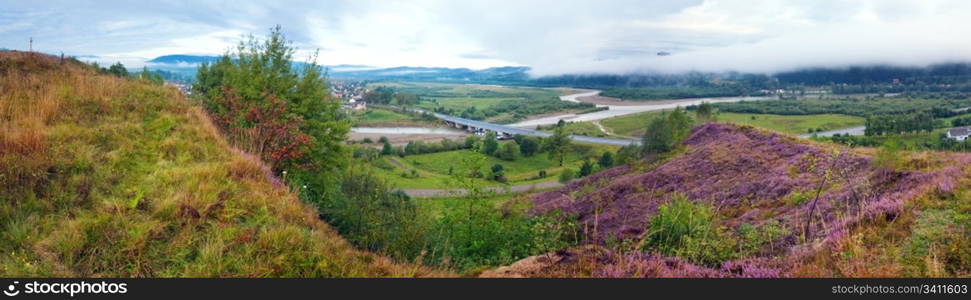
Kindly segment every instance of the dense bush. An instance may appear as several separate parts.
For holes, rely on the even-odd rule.
[[[342,190],[339,196],[319,203],[322,213],[338,230],[345,237],[359,247],[386,254],[405,261],[420,261],[426,264],[465,271],[484,266],[494,266],[508,264],[525,257],[564,248],[575,243],[575,221],[555,216],[531,217],[524,213],[530,203],[523,201],[513,201],[499,210],[488,199],[495,195],[478,185],[477,180],[465,177],[479,167],[467,166],[453,172],[456,185],[471,192],[456,199],[441,200],[444,206],[440,215],[432,215],[417,206],[416,202],[401,192],[390,192],[387,183],[368,172],[366,168],[349,168],[348,175],[343,177]],[[502,177],[503,167],[497,164],[489,169],[492,178]]]
[[[692,122],[689,116],[679,108],[677,108],[661,117],[652,119],[648,124],[647,128],[642,138],[642,153],[661,153],[669,151],[678,143],[687,136],[691,128]]]
[[[774,251],[774,246],[766,249],[766,245],[771,245],[783,236],[788,235],[790,231],[782,227],[776,222],[771,222],[759,227],[743,223],[735,234],[717,224],[718,218],[710,204],[691,203],[682,194],[675,194],[669,202],[661,204],[656,215],[652,217],[642,246],[643,250],[656,251],[665,255],[677,256],[689,261],[710,266],[717,266],[727,260],[749,256],[762,251]]]
[[[339,101],[331,98],[325,76],[320,66],[312,63],[297,71],[291,63],[294,52],[278,26],[271,30],[266,40],[251,39],[241,43],[235,52],[225,54],[213,64],[203,63],[197,71],[197,81],[192,87],[195,95],[202,103],[217,125],[229,138],[232,142],[248,152],[256,154],[272,164],[275,170],[294,169],[318,174],[335,172],[346,163],[347,159],[342,143],[349,129],[348,124],[338,118]]]
[[[575,178],[575,173],[570,169],[563,169],[560,174],[557,180],[561,183],[567,183],[571,181]]]
[[[382,180],[367,172],[367,168],[349,168],[341,183],[341,193],[318,203],[322,215],[346,238],[352,241],[360,247],[372,251],[384,253],[400,258],[416,258],[428,245],[425,237],[429,220],[410,197],[399,191],[389,192],[389,186]]]
[[[608,168],[613,167],[614,163],[614,161],[613,154],[609,151],[605,151],[600,157],[597,162],[600,167],[604,169]]]
[[[497,153],[497,157],[504,160],[510,161],[514,161],[519,156],[520,152],[520,146],[514,141],[510,141],[503,144],[500,149]]]

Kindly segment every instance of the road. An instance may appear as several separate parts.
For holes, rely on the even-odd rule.
[[[562,186],[564,184],[554,181],[531,184],[516,185],[507,187],[490,187],[486,189],[492,191],[498,194],[503,194],[507,192],[514,193],[520,193],[558,187]],[[402,189],[406,194],[412,197],[420,198],[441,197],[453,197],[466,195],[467,191],[463,189]]]

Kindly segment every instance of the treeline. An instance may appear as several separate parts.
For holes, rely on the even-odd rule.
[[[876,147],[884,145],[890,141],[894,141],[901,144],[904,149],[911,151],[919,151],[923,150],[942,151],[965,152],[971,151],[971,139],[960,141],[947,137],[947,133],[933,134],[922,132],[923,133],[908,135],[874,135],[854,136],[847,134],[828,137],[818,137],[815,139],[829,141],[855,147]]]
[[[835,84],[861,85],[892,84],[896,78],[899,86],[918,86],[928,84],[955,84],[971,82],[971,64],[965,63],[949,63],[932,65],[927,67],[903,67],[883,65],[861,66],[853,66],[842,68],[813,68],[777,73],[773,76],[783,85],[802,85],[823,86]]]
[[[951,126],[955,127],[966,126],[971,126],[971,115],[966,116],[958,117],[951,121]]]
[[[150,71],[144,66],[141,72],[130,73],[122,63],[118,62],[107,67],[103,67],[95,62],[91,65],[96,68],[99,74],[104,74],[113,75],[117,77],[127,77],[140,79],[153,84],[160,85],[164,84],[164,77],[162,72],[158,71]]]
[[[710,97],[755,95],[761,90],[785,89],[792,91],[800,91],[808,87],[825,87],[835,94],[925,92],[971,92],[971,63],[948,63],[921,67],[901,67],[885,65],[855,66],[840,68],[811,68],[768,74],[741,73],[735,72],[713,73],[690,72],[679,74],[631,74],[621,75],[599,74],[580,74],[549,76],[529,80],[529,84],[545,86],[569,86],[602,89],[605,96],[618,97],[628,99],[649,99]]]
[[[634,88],[622,87],[624,88],[605,88],[600,95],[628,100],[653,100],[668,99],[691,98],[723,97],[744,96],[763,96],[767,94],[751,88],[738,85],[724,85],[722,86],[703,86],[699,87],[689,86],[654,87]]]
[[[399,91],[394,88],[383,86],[379,86],[374,89],[366,92],[362,97],[362,100],[368,103],[377,104],[391,104],[404,106],[417,104],[422,99],[417,94]]]
[[[870,116],[865,119],[865,135],[869,136],[874,135],[885,135],[927,131],[931,131],[936,128],[944,127],[943,122],[934,118],[930,112],[923,111],[913,113]]]
[[[829,98],[822,98],[786,99],[775,101],[743,101],[732,103],[719,103],[713,104],[719,111],[724,112],[789,115],[834,114],[843,114],[864,117],[872,115],[884,115],[910,113],[921,111],[927,111],[937,118],[949,117],[960,114],[954,110],[971,106],[971,98],[954,96],[955,97],[922,98],[906,97],[849,97],[837,99]]]

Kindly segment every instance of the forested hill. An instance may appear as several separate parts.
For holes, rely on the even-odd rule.
[[[691,72],[670,74],[658,73],[632,74],[571,74],[536,77],[530,75],[530,68],[522,66],[499,67],[477,70],[462,68],[418,67],[403,67],[384,68],[356,65],[342,65],[326,66],[331,77],[370,80],[427,81],[503,84],[508,85],[567,86],[597,88],[629,88],[672,87],[709,89],[725,95],[749,94],[766,89],[781,89],[811,86],[822,86],[847,85],[852,86],[834,92],[896,92],[914,90],[954,90],[967,92],[971,87],[971,63],[944,63],[921,67],[906,67],[886,65],[861,65],[833,68],[808,68],[767,74],[730,72]],[[149,60],[150,68],[193,75],[196,67],[202,63],[215,61],[218,57],[194,55],[168,55]],[[294,62],[296,67],[305,63]]]

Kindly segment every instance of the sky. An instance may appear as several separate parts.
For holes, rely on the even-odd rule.
[[[296,58],[304,61],[315,51],[319,51],[318,63],[328,65],[351,64],[381,67],[408,66],[484,68],[502,66],[530,66],[534,75],[577,73],[624,73],[706,71],[773,72],[805,67],[836,67],[854,64],[888,64],[916,66],[945,62],[971,61],[971,42],[966,31],[971,27],[971,0],[815,0],[811,1],[713,0],[661,1],[640,0],[550,1],[510,0],[434,0],[380,1],[374,0],[280,1],[26,1],[0,0],[0,48],[25,50],[31,37],[35,51],[76,56],[83,60],[107,63],[119,61],[130,67],[140,67],[147,60],[166,54],[195,54],[218,55],[237,44],[245,35],[263,36],[277,23],[298,50]]]

